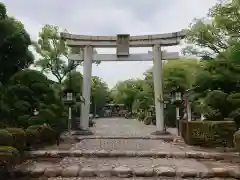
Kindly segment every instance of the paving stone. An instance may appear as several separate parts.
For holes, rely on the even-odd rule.
[[[80,169],[80,167],[75,165],[76,166],[70,166],[63,169],[61,175],[63,177],[77,177],[79,173]]]
[[[214,177],[221,177],[225,178],[229,177],[229,173],[228,169],[227,169],[223,167],[221,168],[212,168],[211,170],[213,173]]]
[[[45,168],[39,167],[32,169],[29,173],[31,177],[36,178],[42,176],[44,174]]]
[[[61,175],[62,169],[61,167],[49,167],[47,168],[46,168],[44,172],[44,176],[49,177],[56,177]]]
[[[106,168],[102,167],[104,168],[98,169],[96,170],[95,173],[97,176],[101,178],[102,177],[111,177],[113,174],[113,169],[111,168]]]
[[[96,176],[95,171],[93,168],[84,167],[80,170],[79,175],[81,177],[92,177]]]
[[[176,170],[176,174],[178,177],[189,178],[189,177],[192,178],[196,177],[197,178],[198,173],[197,169],[195,169],[184,167],[178,167]]]
[[[150,177],[154,176],[154,169],[152,168],[144,167],[141,167],[133,169],[133,173],[135,176],[142,177]]]
[[[126,178],[133,176],[132,175],[132,171],[129,167],[125,166],[120,166],[115,168],[114,169],[114,173],[115,173],[117,177]]]
[[[176,176],[176,172],[174,168],[169,166],[158,166],[160,167],[155,167],[154,170],[157,176],[161,176],[172,177]]]

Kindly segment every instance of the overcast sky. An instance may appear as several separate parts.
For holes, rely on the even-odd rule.
[[[7,7],[9,15],[13,15],[24,23],[26,29],[30,34],[32,38],[36,39],[39,31],[46,24],[56,25],[63,29],[66,29],[69,33],[92,35],[115,35],[119,33],[127,33],[131,35],[140,35],[164,33],[178,31],[188,27],[189,24],[193,19],[205,16],[209,8],[215,4],[218,0],[84,0],[42,0],[38,1],[34,0],[1,0]],[[105,62],[93,67],[93,75],[99,76],[108,83],[110,87],[114,86],[119,80],[142,77],[142,74],[151,67],[152,63],[150,62]],[[151,49],[143,48],[132,49],[129,51],[133,53],[140,52],[146,52]],[[108,49],[99,49],[98,52],[110,53],[115,52]],[[180,51],[182,47],[173,47],[168,50],[175,51]]]

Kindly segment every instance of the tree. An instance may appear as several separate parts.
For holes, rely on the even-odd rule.
[[[7,113],[3,116],[8,119],[8,124],[13,126],[28,127],[29,125],[38,123],[40,124],[47,123],[51,125],[53,124],[57,124],[56,122],[60,123],[62,116],[63,111],[60,109],[63,107],[61,102],[55,95],[53,90],[50,85],[51,83],[46,76],[39,72],[38,71],[26,69],[19,72],[12,76],[9,82],[9,84],[4,90],[3,102],[7,105],[8,109]],[[33,112],[35,109],[39,110],[39,116],[35,116]],[[57,111],[51,111],[53,105],[59,107]],[[49,116],[45,116],[47,111]]]
[[[96,76],[93,76],[92,79],[91,97],[92,106],[92,110],[94,113],[95,114],[101,110],[105,105],[109,96],[110,96],[109,90],[107,84],[100,78]]]
[[[61,84],[65,76],[72,70],[76,68],[78,64],[74,61],[70,61],[70,63],[67,63],[68,48],[67,47],[64,40],[61,39],[59,30],[58,26],[46,25],[41,29],[43,30],[39,33],[39,37],[38,41],[39,42],[34,44],[36,51],[40,56],[39,60],[35,62],[35,66],[40,67],[42,71],[42,72],[51,73],[57,80],[59,84]]]
[[[194,20],[190,27],[186,32],[187,36],[186,37],[186,42],[190,45],[183,49],[184,54],[193,54],[199,56],[211,57],[222,56],[226,58],[225,55],[226,50],[240,43],[239,41],[240,25],[239,21],[240,19],[239,12],[240,8],[240,4],[238,0],[228,0],[224,1],[221,1],[211,8],[209,11],[207,18],[197,19]]]
[[[91,96],[91,101],[92,103],[91,108],[91,112],[98,112],[101,108],[105,106],[106,103],[109,98],[109,90],[107,84],[100,78],[96,76],[94,76],[92,77]],[[83,77],[81,73],[76,71],[71,71],[63,82],[64,88],[68,88],[72,89],[77,96],[78,101],[80,101],[80,96],[82,96],[82,85]],[[75,107],[77,114],[76,112],[77,117],[80,113],[80,104],[78,103]]]
[[[128,108],[129,112],[130,111],[132,110],[132,106],[139,92],[143,91],[142,82],[142,80],[137,80],[131,79],[129,80],[124,81],[117,83],[117,85],[113,88],[112,92],[112,96],[114,97],[116,103],[121,104],[125,104]]]
[[[69,74],[68,72],[66,79],[63,82],[63,84],[64,88],[71,89],[76,93],[82,94],[82,87],[83,77],[81,73],[73,70],[73,72],[72,70]]]
[[[25,31],[24,26],[22,23],[13,18],[8,16],[6,12],[7,12],[6,8],[4,4],[0,3],[0,56],[0,65],[1,63],[0,70],[0,81],[4,84],[6,84],[11,76],[20,70],[29,67],[30,64],[32,64],[34,59],[32,54],[30,50],[28,48],[30,44],[31,46],[31,41],[29,36],[27,32]]]

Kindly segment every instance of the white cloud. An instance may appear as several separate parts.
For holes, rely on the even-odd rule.
[[[22,1],[10,0],[3,0],[7,7],[9,14],[14,16],[23,22],[27,30],[33,39],[37,38],[38,33],[43,25],[48,24],[58,25],[60,27],[67,30],[72,33],[96,35],[114,35],[118,33],[129,33],[134,35],[172,32],[187,28],[192,19],[205,16],[209,8],[215,4],[218,0],[173,0],[169,1],[155,0],[92,0],[85,1],[73,0],[69,1],[63,0],[46,0],[36,1],[26,0]],[[107,63],[103,63],[98,66],[93,66],[93,75],[97,75],[101,77],[112,87],[118,80],[122,80],[130,78],[140,77],[152,64],[151,62],[111,62]],[[140,48],[138,49],[131,49],[131,52],[147,52],[150,48]],[[115,50],[101,49],[97,51],[106,53],[115,52]],[[179,51],[182,47],[172,47],[168,50],[175,51]]]

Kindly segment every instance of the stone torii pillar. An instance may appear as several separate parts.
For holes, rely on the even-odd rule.
[[[163,77],[162,66],[162,56],[161,45],[159,44],[157,44],[153,46],[153,70],[154,88],[154,95],[155,103],[156,121],[157,131],[152,134],[165,134],[166,130],[165,131],[164,114],[164,109],[163,90],[163,80],[162,75]]]
[[[83,82],[82,91],[82,95],[84,99],[84,103],[81,104],[81,107],[80,128],[84,130],[88,130],[89,126],[89,118],[91,95],[91,89],[92,79],[91,81],[92,73],[93,47],[91,46],[86,46],[84,49],[84,53],[83,72]]]

